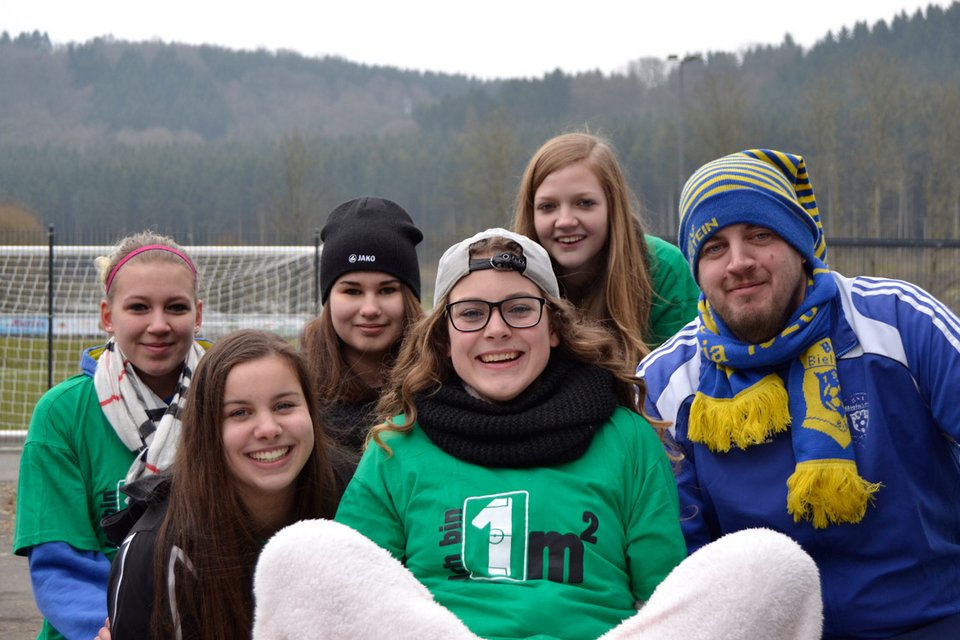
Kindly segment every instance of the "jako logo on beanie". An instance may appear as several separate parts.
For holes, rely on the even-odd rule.
[[[321,232],[323,246],[320,257],[320,285],[321,299],[325,304],[336,279],[351,271],[376,271],[394,276],[410,289],[419,300],[420,294],[420,277],[416,246],[424,237],[405,210],[393,201],[373,196],[363,196],[341,204],[331,212]]]

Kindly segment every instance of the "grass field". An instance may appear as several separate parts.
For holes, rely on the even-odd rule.
[[[0,425],[0,437],[6,432],[26,430],[35,404],[47,389],[47,342],[45,337],[14,337],[0,336]],[[55,337],[53,355],[53,381],[54,385],[80,372],[79,364],[83,349],[106,342],[106,336],[99,337]],[[290,338],[291,345],[298,346],[298,338]]]
[[[23,430],[27,428],[34,405],[47,389],[47,342],[45,337],[0,337],[0,431]],[[58,337],[54,339],[53,362],[53,385],[78,372],[81,350],[96,343],[96,338]]]

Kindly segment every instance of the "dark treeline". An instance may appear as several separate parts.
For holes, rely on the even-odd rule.
[[[519,175],[526,159],[544,139],[561,132],[585,128],[608,136],[619,151],[651,232],[673,235],[679,182],[702,162],[743,148],[774,147],[806,156],[827,230],[834,237],[960,239],[960,172],[955,158],[960,142],[960,2],[945,9],[931,6],[924,11],[828,35],[807,51],[786,36],[781,44],[736,52],[704,52],[683,62],[639,58],[618,74],[553,72],[541,78],[493,81],[354,64],[339,58],[307,58],[291,52],[242,51],[154,42],[130,43],[106,38],[54,48],[45,34],[0,35],[0,228],[28,229],[24,237],[36,242],[48,224],[55,224],[62,242],[99,242],[151,225],[187,243],[307,243],[335,204],[362,193],[376,193],[400,201],[427,231],[428,241],[441,244],[487,225],[507,224]]]

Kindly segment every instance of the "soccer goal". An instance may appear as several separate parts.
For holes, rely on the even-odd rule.
[[[82,349],[104,343],[108,336],[99,328],[99,303],[104,293],[93,262],[97,256],[110,254],[111,246],[84,245],[80,246],[54,246],[52,250],[45,246],[0,246],[0,429],[0,442],[22,442],[34,404],[49,387],[78,372]],[[193,246],[184,248],[196,263],[204,309],[200,336],[215,339],[239,328],[258,328],[272,331],[296,341],[304,324],[319,311],[319,249],[311,246]]]

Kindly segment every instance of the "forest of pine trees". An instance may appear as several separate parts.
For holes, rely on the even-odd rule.
[[[960,2],[845,31],[829,34],[809,50],[797,46],[788,35],[781,44],[735,52],[704,52],[683,65],[683,104],[679,105],[677,62],[639,58],[618,74],[552,72],[538,79],[484,81],[466,77],[358,65],[336,57],[308,58],[290,52],[234,51],[216,47],[98,40],[54,48],[46,34],[0,34],[0,229],[19,228],[25,242],[41,241],[47,225],[54,224],[62,242],[102,242],[149,225],[189,243],[308,243],[335,204],[363,193],[387,196],[405,205],[432,241],[443,243],[489,225],[508,224],[517,182],[526,159],[546,138],[565,131],[586,129],[607,136],[619,152],[651,233],[674,235],[676,201],[681,180],[703,162],[744,148],[771,147],[805,156],[828,235],[833,237],[960,239],[960,173],[955,155],[960,145]],[[683,169],[678,166],[678,139],[683,123]]]

